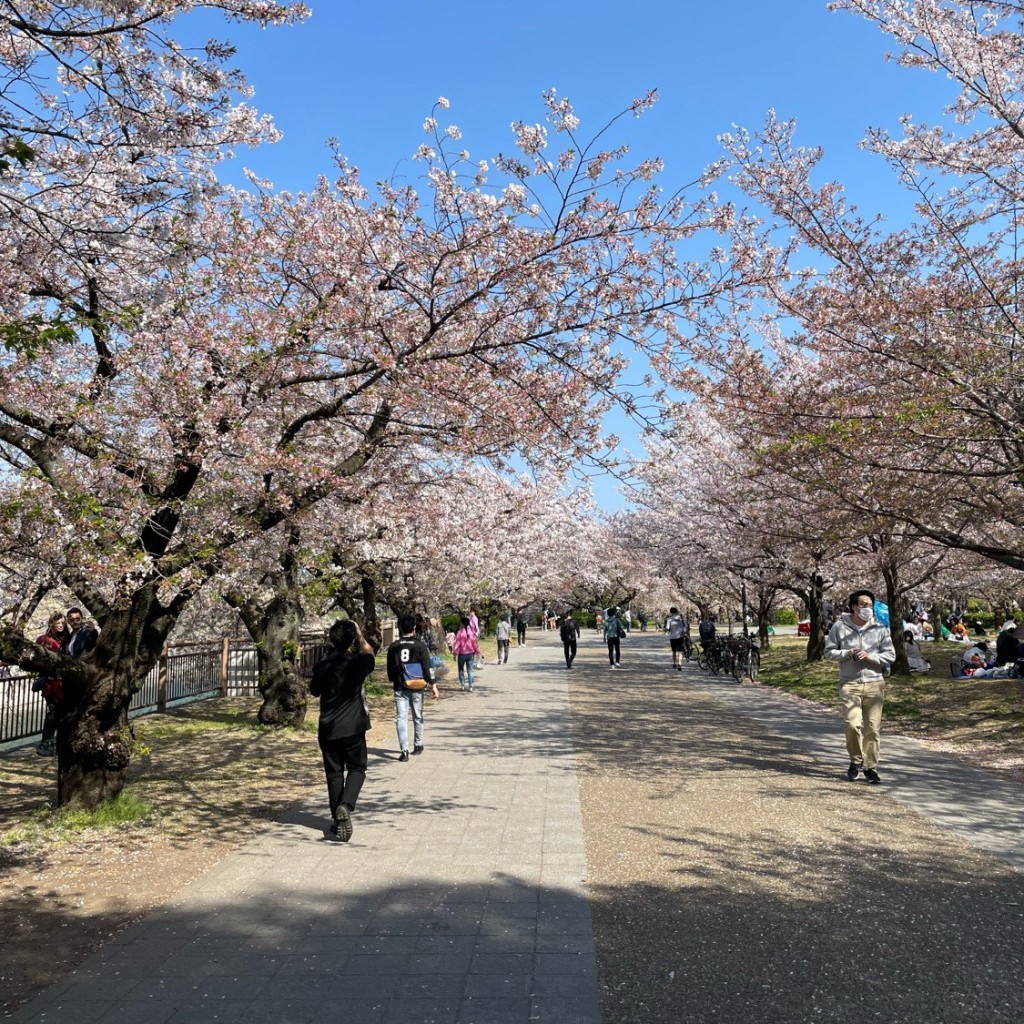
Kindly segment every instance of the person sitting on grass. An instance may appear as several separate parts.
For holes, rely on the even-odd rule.
[[[909,667],[911,672],[926,672],[930,671],[931,665],[924,657],[920,647],[912,632],[908,630],[904,633],[905,650]]]
[[[973,674],[973,670],[982,669],[988,666],[988,644],[984,641],[980,641],[963,652],[961,659],[965,670],[968,674]]]

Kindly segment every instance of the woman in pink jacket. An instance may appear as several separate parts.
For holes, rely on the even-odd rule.
[[[480,654],[477,638],[472,630],[470,618],[463,615],[460,621],[460,628],[456,633],[452,649],[457,658],[459,682],[462,690],[467,690],[466,682],[468,677],[468,689],[471,693],[474,688],[474,657]]]

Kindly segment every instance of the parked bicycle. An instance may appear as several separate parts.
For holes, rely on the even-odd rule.
[[[732,658],[732,673],[737,682],[746,676],[752,681],[757,681],[760,664],[760,641],[758,637],[740,635],[729,637],[728,643]]]
[[[727,645],[722,637],[709,642],[701,641],[701,650],[697,654],[697,663],[699,668],[713,675],[717,675],[722,672],[729,672],[731,668],[731,662]]]

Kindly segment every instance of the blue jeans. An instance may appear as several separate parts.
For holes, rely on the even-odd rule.
[[[414,727],[414,746],[423,746],[423,691],[410,691],[402,689],[394,692],[396,712],[396,729],[400,750],[409,751],[408,738],[408,724],[407,720],[408,710],[412,712]]]
[[[468,687],[473,690],[474,682],[474,654],[460,654],[457,656],[458,662],[458,673],[460,686],[466,685],[466,677],[468,674]]]

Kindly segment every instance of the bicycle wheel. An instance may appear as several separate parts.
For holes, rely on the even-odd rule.
[[[693,659],[693,646],[689,637],[684,637],[683,650],[685,660],[689,661]]]
[[[760,661],[760,655],[759,650],[755,649],[750,652],[749,670],[749,674],[751,681],[756,681],[758,677]]]
[[[696,662],[698,667],[703,671],[709,671],[710,669],[709,660],[705,652],[701,652],[697,656]]]
[[[732,674],[737,682],[741,681],[746,671],[746,660],[748,656],[747,652],[741,652],[732,654]]]
[[[710,673],[715,676],[717,676],[721,670],[722,666],[720,653],[717,650],[713,649],[709,651],[707,656],[708,660]]]

